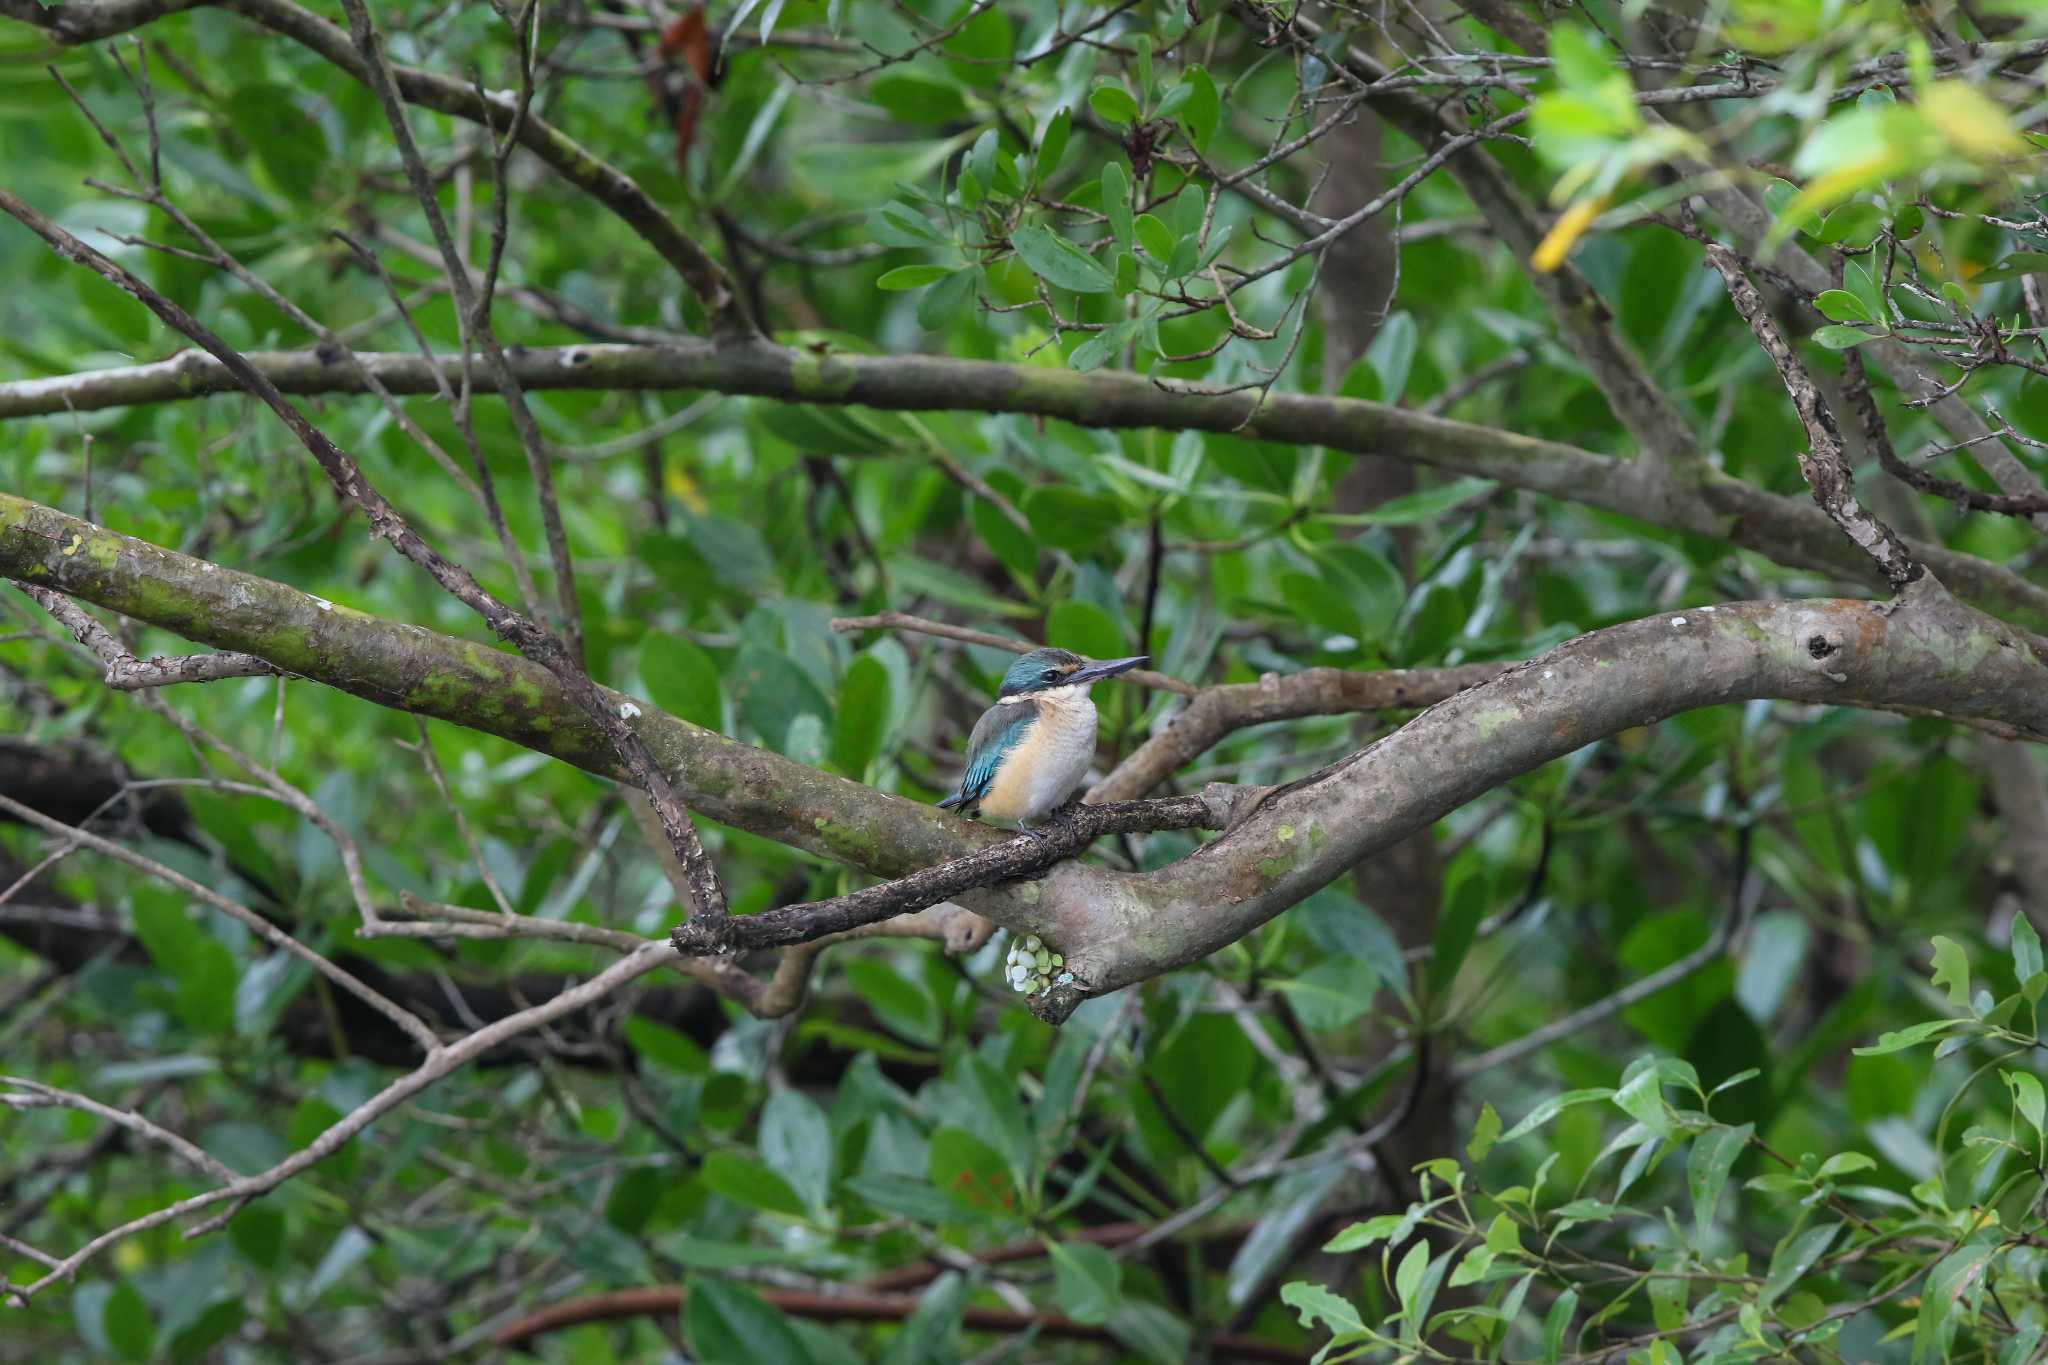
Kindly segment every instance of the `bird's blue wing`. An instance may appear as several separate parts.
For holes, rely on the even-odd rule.
[[[980,718],[970,735],[966,771],[956,794],[939,803],[943,807],[972,810],[987,793],[1003,760],[1023,739],[1038,719],[1038,704],[1026,701],[991,706]]]

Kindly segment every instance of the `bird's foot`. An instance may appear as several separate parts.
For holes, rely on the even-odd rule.
[[[1042,843],[1051,836],[1051,831],[1043,827],[1036,827],[1024,824],[1020,821],[1018,828],[1021,834],[1036,843]]]

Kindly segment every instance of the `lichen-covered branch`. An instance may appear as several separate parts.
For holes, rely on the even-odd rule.
[[[383,705],[488,732],[608,777],[627,776],[601,731],[574,703],[561,679],[538,663],[502,649],[372,617],[284,585],[147,544],[0,491],[0,576],[39,584],[204,644],[252,653],[279,668]],[[718,820],[884,877],[950,860],[1002,839],[999,833],[945,812],[897,798],[698,728],[616,691],[601,689],[607,704],[627,716],[664,770],[680,783],[691,808]]]
[[[1486,791],[1589,742],[1693,708],[1760,698],[1913,709],[1998,722],[2035,741],[2048,735],[2048,644],[1915,581],[1891,604],[1838,600],[1739,603],[1666,614],[1592,633],[1443,701],[1352,759],[1280,790],[1235,792],[1226,833],[1189,858],[1143,875],[1064,861],[1024,886],[979,888],[964,899],[971,910],[1058,944],[1078,980],[1038,1002],[1049,1017],[1062,1018],[1080,1000],[1171,969],[1230,943],[1356,863]],[[548,669],[509,653],[367,616],[268,581],[159,549],[0,493],[0,574],[46,585],[217,647],[245,650],[290,671],[381,703],[485,730],[605,774],[620,775],[617,757]],[[688,800],[707,815],[889,878],[925,871],[1005,840],[997,831],[791,762],[687,724],[642,703],[633,724]]]
[[[1717,245],[1706,248],[1707,260],[1722,277],[1733,304],[1777,369],[1806,433],[1810,447],[1798,457],[1801,470],[1816,503],[1854,544],[1866,553],[1896,591],[1922,576],[1924,571],[1894,531],[1858,502],[1854,490],[1854,479],[1835,418],[1809,372],[1770,317],[1759,294],[1743,274],[1732,253]]]
[[[1253,683],[1227,684],[1204,689],[1160,731],[1152,735],[1088,793],[1090,803],[1137,800],[1232,732],[1248,726],[1310,716],[1424,708],[1498,675],[1508,664],[1481,663],[1440,668],[1360,671],[1316,667],[1286,676],[1269,675]]]
[[[1063,1019],[1083,998],[1115,990],[1205,956],[1241,937],[1350,868],[1494,787],[1596,740],[1698,707],[1766,698],[1855,706],[1937,706],[1949,715],[2002,720],[2037,740],[2048,739],[2048,644],[1959,603],[1924,576],[1889,603],[1834,600],[1732,603],[1663,614],[1585,635],[1446,700],[1351,758],[1245,805],[1227,832],[1189,857],[1147,874],[1058,866],[1047,875],[1030,929],[1061,949],[1076,980],[1033,999],[1033,1008],[1051,1020]]]
[[[139,660],[115,636],[75,602],[60,593],[30,584],[19,584],[23,592],[45,610],[81,644],[98,656],[105,665],[103,681],[114,690],[129,691],[189,683],[200,683],[252,676],[274,676],[281,672],[275,666],[252,655],[238,652],[213,652],[183,656],[163,656]]]
[[[616,712],[562,641],[534,620],[508,607],[487,590],[464,568],[426,541],[366,476],[355,459],[326,436],[256,368],[179,305],[6,190],[0,188],[0,208],[42,238],[60,257],[87,269],[130,296],[175,331],[202,348],[229,372],[236,384],[271,409],[317,463],[343,504],[361,508],[374,536],[426,571],[444,590],[477,613],[498,634],[558,676],[579,709],[592,719],[649,797],[691,878],[693,913],[715,918],[728,912],[718,872],[704,850],[687,811],[625,716]]]
[[[1818,508],[1706,468],[1680,487],[1641,462],[1611,458],[1565,444],[1363,400],[1288,394],[1194,394],[1134,373],[1076,371],[932,357],[836,355],[770,345],[597,345],[524,350],[507,356],[526,389],[686,390],[896,410],[1010,412],[1049,417],[1091,427],[1218,431],[1366,455],[1383,455],[1600,508],[1739,546],[1782,564],[1866,579],[1871,566]],[[0,385],[0,418],[184,399],[237,387],[213,358],[193,353],[156,365]],[[1957,594],[2033,629],[2048,629],[2048,591],[2005,567],[1939,545],[1913,542],[1911,552]],[[245,358],[281,392],[292,395],[362,392],[363,381],[350,365],[311,352],[246,354]],[[392,393],[404,395],[436,392],[435,362],[405,353],[359,357]]]
[[[875,924],[998,883],[1036,876],[1061,860],[1073,857],[1095,840],[1108,834],[1196,828],[1215,829],[1227,824],[1243,790],[1216,783],[1203,795],[1150,801],[1069,806],[1031,836],[1022,835],[958,859],[826,901],[795,905],[744,917],[707,923],[694,919],[676,927],[670,939],[679,952],[694,955],[724,954],[741,949],[801,944]]]

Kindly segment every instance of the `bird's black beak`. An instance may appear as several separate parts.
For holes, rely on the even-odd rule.
[[[1092,662],[1069,675],[1065,681],[1066,685],[1085,685],[1123,673],[1146,662],[1149,656],[1134,656],[1120,659]]]

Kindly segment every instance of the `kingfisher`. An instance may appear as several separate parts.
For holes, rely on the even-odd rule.
[[[1034,823],[1063,806],[1085,779],[1095,756],[1098,719],[1089,691],[1094,683],[1125,672],[1147,661],[1146,655],[1097,662],[1060,648],[1039,648],[1022,655],[1008,668],[995,701],[971,731],[965,769],[958,791],[937,803],[940,807],[1014,822],[1029,837],[1044,838]]]

